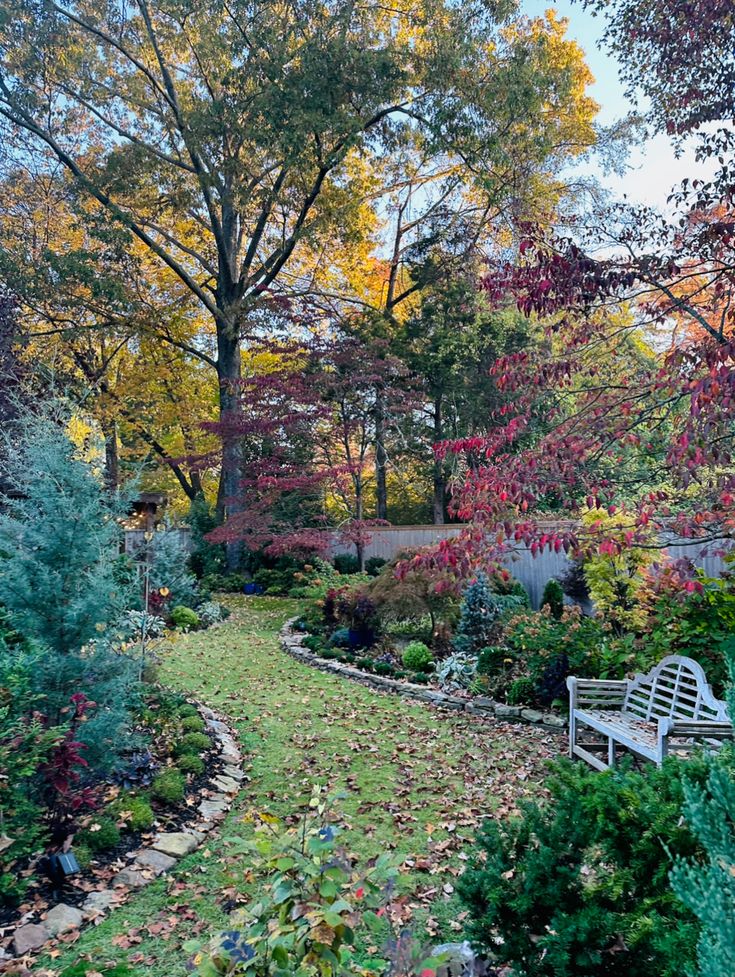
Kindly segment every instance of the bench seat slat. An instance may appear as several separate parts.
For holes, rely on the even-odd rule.
[[[582,710],[575,710],[575,716],[576,720],[607,736],[612,731],[615,741],[651,759],[655,759],[657,753],[656,724],[636,719],[619,719],[620,714],[604,711]]]

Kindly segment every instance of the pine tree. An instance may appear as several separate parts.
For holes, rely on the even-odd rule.
[[[123,610],[130,605],[131,591],[121,564],[119,518],[124,510],[122,500],[108,498],[94,468],[81,458],[62,427],[63,417],[55,415],[26,416],[12,426],[12,449],[3,453],[3,494],[0,498],[0,604],[4,607],[9,624],[39,652],[33,672],[34,692],[39,694],[38,707],[53,725],[63,722],[72,695],[80,691],[96,703],[79,736],[87,747],[86,759],[96,770],[111,765],[125,744],[134,671],[130,659],[118,652],[107,638]]]
[[[201,601],[196,578],[189,571],[189,556],[177,530],[156,532],[151,545],[149,576],[149,589],[157,591],[165,587],[169,592],[169,603],[171,607],[182,605],[192,608],[198,606]]]
[[[127,594],[119,573],[119,553],[121,504],[109,499],[90,465],[77,456],[77,450],[55,418],[26,416],[12,431],[13,450],[8,452],[3,465],[7,490],[0,507],[0,603],[6,607],[16,627],[26,636],[61,654],[77,651],[113,621],[126,605]]]
[[[499,595],[493,591],[485,573],[479,573],[476,579],[466,588],[461,607],[461,618],[455,634],[454,645],[455,650],[462,654],[476,655],[483,648],[493,644],[497,637],[501,617],[508,608],[522,606],[522,598],[515,595]]]
[[[542,607],[548,606],[551,614],[555,619],[560,619],[562,615],[564,606],[564,593],[561,584],[555,579],[551,578],[547,582],[544,588],[541,604]]]
[[[735,756],[731,747],[726,747],[714,758],[706,784],[689,783],[685,787],[684,817],[707,854],[704,861],[679,860],[672,871],[672,885],[679,898],[700,920],[702,927],[697,947],[698,977],[732,977],[735,972]],[[728,698],[730,716],[735,716],[735,688],[731,688]],[[734,666],[731,660],[730,669],[732,675]]]

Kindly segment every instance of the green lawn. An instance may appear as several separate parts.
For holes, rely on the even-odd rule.
[[[162,682],[191,693],[230,717],[246,752],[249,780],[219,835],[181,863],[176,875],[158,880],[96,927],[84,931],[78,941],[42,963],[56,974],[81,959],[87,963],[73,974],[104,969],[108,964],[127,963],[134,977],[177,977],[187,972],[182,942],[223,925],[232,900],[258,883],[244,881],[247,867],[228,855],[226,838],[253,830],[242,816],[253,809],[288,816],[307,799],[314,782],[346,791],[341,813],[351,850],[367,857],[392,848],[403,861],[399,893],[393,907],[394,919],[434,938],[453,938],[461,928],[461,910],[452,889],[475,826],[484,815],[512,812],[519,798],[537,791],[544,760],[559,751],[560,739],[531,728],[519,730],[458,714],[436,712],[297,663],[279,649],[277,634],[284,621],[298,611],[298,602],[284,599],[244,598],[233,601],[233,616],[225,626],[177,639],[167,647],[161,671]],[[365,955],[380,948],[363,946]]]

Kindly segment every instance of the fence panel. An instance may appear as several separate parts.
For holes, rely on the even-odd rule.
[[[438,544],[441,540],[455,537],[461,533],[463,526],[457,524],[377,527],[370,530],[371,541],[366,548],[366,558],[379,557],[389,561],[401,552]],[[525,587],[534,608],[539,608],[544,587],[549,579],[557,577],[565,571],[570,562],[565,554],[545,551],[534,557],[526,547],[518,547],[507,555],[504,564]],[[703,568],[707,576],[720,577],[724,568],[723,559],[715,553],[717,547],[711,543],[708,549],[700,544],[687,543],[673,538],[668,554],[672,559],[687,558]],[[125,530],[125,553],[131,555],[142,552],[145,546],[145,534],[143,530]],[[191,536],[189,528],[179,528],[168,532],[177,532],[186,551],[191,548]],[[354,552],[354,548],[347,545],[335,543],[330,550],[331,555]]]

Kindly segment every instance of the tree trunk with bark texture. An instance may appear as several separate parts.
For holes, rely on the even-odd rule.
[[[385,446],[385,405],[383,393],[379,388],[376,392],[375,435],[376,452],[375,457],[376,487],[376,515],[378,519],[387,521],[388,517],[387,468],[387,452]]]
[[[446,481],[443,461],[435,457],[433,463],[433,498],[432,502],[433,516],[433,524],[438,525],[443,525],[445,521],[446,493]],[[434,402],[433,423],[433,444],[440,442],[443,438],[442,400],[439,396]]]
[[[225,423],[239,411],[239,392],[238,385],[241,378],[241,355],[239,335],[235,328],[225,329],[218,326],[218,352],[217,367],[219,390],[220,421]],[[222,463],[217,502],[218,520],[223,522],[234,513],[241,510],[240,494],[242,477],[241,466],[241,446],[237,438],[228,437],[225,433],[223,437],[222,452]],[[238,569],[242,547],[238,542],[226,543],[226,561],[229,570]]]
[[[119,483],[119,455],[117,422],[113,420],[105,424],[103,429],[105,444],[104,483],[108,491],[114,492],[118,489]]]

